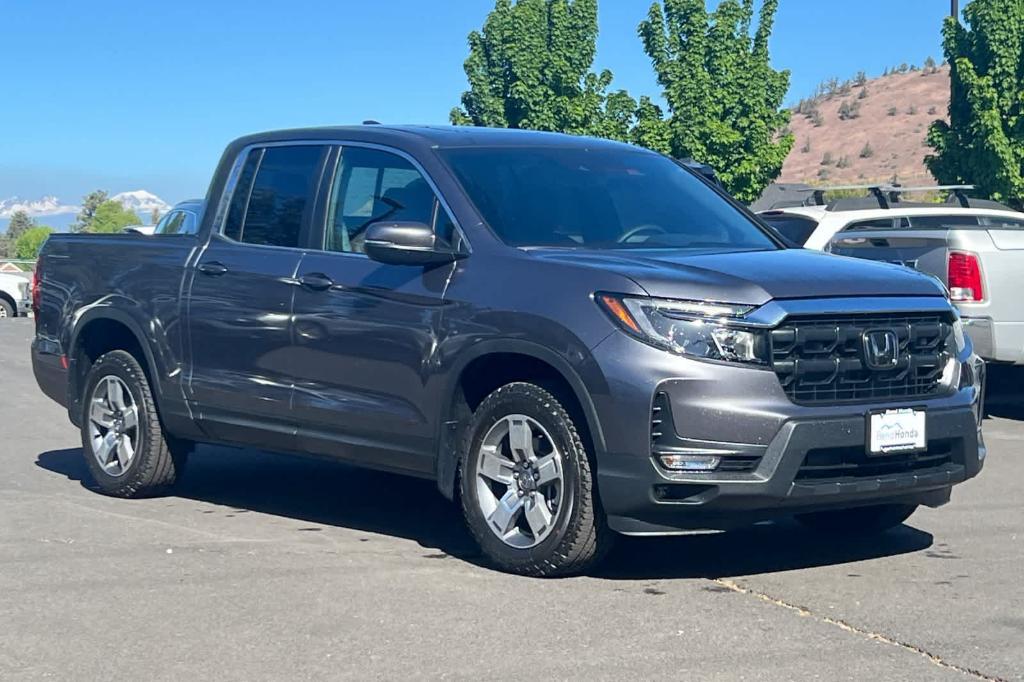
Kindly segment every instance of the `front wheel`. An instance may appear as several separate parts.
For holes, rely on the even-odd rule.
[[[613,536],[605,525],[595,494],[593,476],[587,454],[572,417],[554,396],[535,384],[517,382],[501,387],[484,399],[473,415],[462,463],[461,500],[466,523],[486,556],[501,570],[531,576],[554,576],[578,573],[593,565],[607,549]]]
[[[796,519],[805,526],[820,532],[836,532],[848,535],[858,535],[862,536],[877,534],[898,526],[908,519],[917,510],[917,505],[903,504],[891,504],[800,514],[796,515]]]
[[[103,355],[94,363],[86,377],[81,430],[84,456],[88,467],[100,491],[109,495],[121,497],[143,497],[158,494],[171,486],[182,473],[188,453],[187,445],[172,438],[163,431],[149,383],[142,367],[132,355],[124,351],[116,350]]]
[[[16,316],[16,312],[14,307],[4,298],[0,298],[0,319],[7,318],[11,318]]]

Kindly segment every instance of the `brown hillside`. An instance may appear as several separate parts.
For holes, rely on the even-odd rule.
[[[931,74],[919,71],[882,77],[866,82],[867,97],[858,99],[862,87],[854,86],[847,95],[822,96],[816,102],[822,124],[816,128],[813,119],[794,110],[790,126],[796,138],[794,146],[784,165],[780,181],[816,184],[860,184],[890,181],[895,176],[903,185],[928,184],[935,182],[923,163],[928,151],[926,137],[930,122],[947,116],[949,89],[949,68],[941,67]],[[850,106],[860,105],[857,117],[841,121],[840,110],[845,101]],[[870,144],[874,154],[867,158],[861,156],[866,144]],[[831,165],[822,165],[825,154],[831,155]],[[844,168],[836,167],[844,158],[850,166]]]

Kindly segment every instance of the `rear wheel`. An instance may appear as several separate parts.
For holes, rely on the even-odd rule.
[[[8,318],[15,317],[15,309],[13,305],[4,298],[0,298],[0,319],[4,318]]]
[[[121,497],[143,497],[158,494],[173,484],[183,471],[188,452],[186,445],[171,438],[163,432],[149,384],[142,367],[132,355],[117,349],[103,355],[93,364],[86,378],[81,429],[84,458],[99,489],[106,494]]]
[[[486,556],[501,570],[532,576],[555,576],[581,572],[599,560],[613,539],[605,524],[594,493],[594,482],[587,454],[572,418],[555,397],[534,383],[511,383],[494,391],[477,407],[468,430],[468,441],[462,463],[461,498],[466,523]]]
[[[817,512],[795,515],[798,521],[808,527],[820,532],[837,532],[849,535],[871,535],[880,533],[900,525],[916,511],[918,505],[900,504],[891,504],[830,511]]]

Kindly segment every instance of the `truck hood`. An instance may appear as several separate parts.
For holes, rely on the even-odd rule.
[[[843,257],[802,249],[694,254],[663,250],[641,250],[617,251],[537,248],[529,250],[535,257],[614,272],[630,278],[652,296],[659,297],[760,305],[774,299],[815,298],[850,296],[944,296],[939,282],[930,277],[900,266]]]

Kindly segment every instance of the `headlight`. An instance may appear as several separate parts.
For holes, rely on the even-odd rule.
[[[649,344],[678,354],[705,359],[767,365],[767,343],[765,334],[758,330],[745,328],[737,323],[746,314],[753,310],[754,306],[614,295],[610,294],[598,294],[594,298],[612,320],[626,332]]]
[[[964,327],[961,320],[958,316],[952,326],[954,339],[956,346],[956,351],[958,356],[966,349],[966,341]]]

